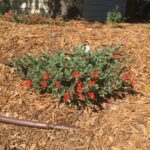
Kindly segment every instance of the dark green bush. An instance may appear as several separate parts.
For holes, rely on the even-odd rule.
[[[8,0],[3,0],[1,1],[0,2],[0,14],[4,14],[9,11],[11,6],[10,5],[10,1]]]

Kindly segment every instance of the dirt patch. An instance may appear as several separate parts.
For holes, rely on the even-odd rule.
[[[136,149],[143,150],[149,150],[150,146],[150,65],[150,30],[148,30],[149,24],[121,24],[118,26],[107,25],[99,23],[94,23],[71,21],[71,26],[62,27],[54,25],[27,25],[10,23],[0,20],[0,114],[3,115],[16,117],[21,119],[34,120],[44,122],[50,122],[56,124],[65,124],[79,127],[83,130],[74,132],[69,131],[45,130],[41,130],[15,126],[11,125],[0,124],[0,149],[35,150],[80,150],[101,150],[132,150]],[[18,86],[21,80],[13,68],[7,67],[4,63],[13,58],[29,54],[39,55],[42,51],[46,51],[52,54],[59,50],[70,51],[76,46],[80,43],[84,43],[90,45],[92,49],[97,49],[108,46],[114,46],[122,44],[128,56],[132,60],[131,69],[133,73],[136,84],[135,88],[139,93],[135,95],[127,95],[123,100],[118,100],[113,104],[104,104],[105,109],[96,113],[91,113],[90,110],[78,110],[75,108],[71,108],[58,104],[56,99],[49,95],[39,95],[38,93],[24,89],[20,89]]]

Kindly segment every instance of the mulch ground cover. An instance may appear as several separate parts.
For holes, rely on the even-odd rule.
[[[23,119],[43,122],[55,124],[64,124],[82,128],[80,131],[48,130],[37,129],[25,127],[21,127],[12,125],[0,124],[0,150],[67,150],[150,150],[150,29],[150,24],[130,24],[124,23],[117,25],[108,25],[96,22],[76,21],[70,21],[69,25],[65,26],[49,25],[28,25],[11,23],[0,19],[0,115],[8,116]],[[63,50],[67,52],[70,51],[80,43],[83,43],[90,46],[92,50],[110,46],[114,47],[121,44],[131,62],[131,69],[135,83],[135,88],[136,94],[128,94],[122,99],[110,100],[110,103],[103,103],[103,109],[92,113],[90,109],[80,110],[68,107],[62,104],[58,104],[58,100],[53,97],[49,94],[40,95],[39,93],[25,88],[21,88],[18,86],[21,80],[15,69],[5,65],[8,61],[14,58],[18,58],[28,54],[40,55],[43,50],[53,54],[59,51]]]

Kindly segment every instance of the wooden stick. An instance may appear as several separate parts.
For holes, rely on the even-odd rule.
[[[66,66],[65,68],[69,69],[73,69],[75,67],[71,66]]]
[[[0,123],[3,123],[17,125],[22,126],[35,128],[46,129],[51,129],[66,130],[80,130],[80,128],[73,127],[62,125],[53,125],[48,123],[44,123],[32,121],[23,120],[10,117],[2,116],[0,116]]]

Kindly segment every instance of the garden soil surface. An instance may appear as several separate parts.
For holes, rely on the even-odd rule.
[[[63,124],[81,128],[81,131],[50,130],[46,130],[10,125],[0,123],[0,150],[149,150],[150,148],[150,24],[130,24],[108,25],[96,22],[76,21],[69,21],[67,26],[47,25],[31,25],[17,24],[1,20],[0,21],[0,115],[8,116],[22,119],[62,125]],[[102,104],[103,109],[101,109],[97,112],[92,112],[90,109],[78,110],[74,107],[69,107],[58,103],[58,100],[53,97],[49,94],[41,95],[37,92],[24,88],[20,88],[18,85],[22,80],[16,72],[15,69],[6,65],[8,61],[14,58],[18,58],[29,54],[33,54],[38,56],[41,52],[46,51],[53,55],[55,53],[62,50],[67,52],[70,51],[80,43],[83,43],[90,46],[92,50],[111,46],[112,47],[122,44],[127,56],[131,61],[131,70],[135,84],[135,88],[136,94],[126,94],[125,98],[112,100]]]

